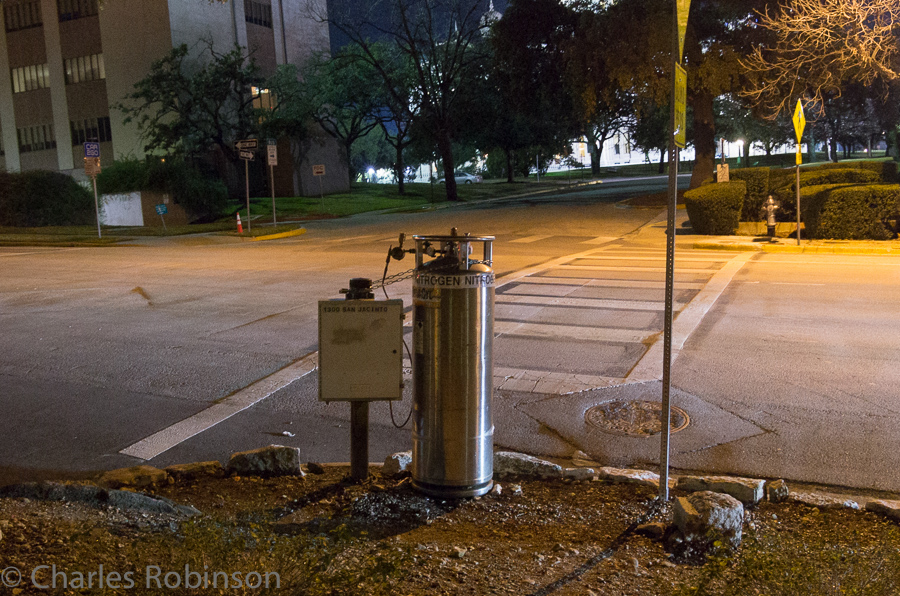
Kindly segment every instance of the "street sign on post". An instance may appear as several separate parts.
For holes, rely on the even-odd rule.
[[[83,145],[85,158],[100,158],[100,146],[98,142],[85,142]]]
[[[320,164],[318,165],[314,165],[312,166],[313,176],[324,176],[325,174],[325,166],[324,164]]]
[[[686,144],[686,93],[687,73],[679,64],[675,64],[674,106],[675,114],[675,118],[674,141],[677,147],[684,149]]]
[[[238,150],[245,150],[254,149],[258,148],[258,139],[247,139],[245,140],[240,140],[235,142],[235,148]]]
[[[798,100],[792,119],[798,144],[801,142],[806,122],[801,100]]]
[[[251,151],[244,150],[240,150],[239,155],[242,160],[250,161],[254,160],[254,153]]]
[[[800,198],[800,166],[802,162],[802,155],[800,149],[800,145],[804,128],[806,123],[801,100],[798,99],[792,120],[795,130],[798,146],[796,156],[796,201],[797,223],[797,245],[801,246],[801,232],[800,227],[801,223]]]
[[[267,145],[267,160],[270,172],[269,180],[272,202],[273,226],[277,225],[277,221],[275,201],[274,176],[274,166],[277,166],[277,145],[275,140],[269,138]]]
[[[679,64],[682,63],[684,42],[691,0],[676,0],[677,20],[678,49],[679,47],[678,60]]]

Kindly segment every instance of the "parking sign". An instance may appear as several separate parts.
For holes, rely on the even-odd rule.
[[[85,142],[83,146],[84,148],[84,157],[89,158],[100,158],[100,146],[98,142]]]

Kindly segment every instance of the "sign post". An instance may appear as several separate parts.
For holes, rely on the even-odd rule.
[[[800,148],[802,137],[806,122],[803,109],[802,102],[798,99],[792,120],[795,130],[797,141],[796,164],[796,200],[797,222],[797,245],[800,246],[801,242],[801,233],[800,226],[801,222],[800,201],[800,166],[802,162],[802,154]]]
[[[660,450],[659,501],[667,501],[669,496],[668,486],[670,445],[670,427],[671,405],[670,401],[673,310],[675,239],[676,230],[677,184],[679,157],[679,148],[684,148],[686,140],[685,114],[686,110],[686,72],[681,65],[683,53],[684,40],[691,0],[676,0],[674,8],[673,45],[672,53],[675,60],[673,71],[673,82],[669,148],[670,154],[669,179],[669,197],[667,214],[666,257],[666,268],[662,394],[662,404],[660,417],[661,429]]]
[[[270,178],[269,176],[272,202],[273,220],[273,226],[277,225],[277,221],[275,203],[274,174],[274,166],[277,166],[277,149],[276,140],[270,139],[267,144],[267,160],[270,172]]]
[[[251,232],[250,206],[249,195],[249,161],[254,160],[254,150],[258,147],[258,143],[257,139],[248,139],[235,142],[235,147],[239,153],[239,157],[245,162],[245,186],[247,214],[247,231]]]
[[[158,213],[161,219],[164,228],[164,232],[168,231],[167,230],[164,218],[163,216],[167,213],[167,206],[164,204],[158,204],[154,206],[157,213]]]
[[[96,219],[97,223],[98,238],[102,238],[99,209],[99,204],[96,177],[101,171],[100,156],[100,146],[98,142],[85,142],[83,146],[84,150],[84,164],[85,172],[92,180],[94,194]]]
[[[325,174],[325,164],[312,165],[313,175],[314,177],[318,177],[320,186],[320,207],[324,213],[324,206],[323,187],[322,178]]]

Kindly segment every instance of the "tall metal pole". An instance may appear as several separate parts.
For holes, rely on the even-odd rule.
[[[801,223],[800,202],[800,167],[799,162],[796,166],[796,200],[797,222],[797,246],[801,246],[801,231],[800,227]],[[798,156],[799,154],[799,144],[798,146]]]
[[[96,173],[92,175],[93,188],[95,201],[95,208],[97,223],[98,238],[102,238],[100,221],[99,206],[97,186]]]
[[[273,219],[273,226],[277,225],[275,202],[274,176],[274,168],[270,163],[270,182],[272,203]]]
[[[247,218],[247,226],[248,234],[251,230],[250,213],[249,188],[249,160],[245,160],[245,186],[246,196]]]
[[[670,445],[670,418],[671,406],[670,399],[674,274],[674,260],[676,220],[678,160],[678,148],[675,142],[676,114],[675,106],[676,84],[676,74],[673,66],[672,85],[672,95],[669,134],[669,167],[666,239],[666,269],[662,390],[660,457],[659,496],[660,501],[667,501],[669,496],[668,485]],[[678,3],[673,1],[673,64],[680,63],[680,52],[678,35]]]

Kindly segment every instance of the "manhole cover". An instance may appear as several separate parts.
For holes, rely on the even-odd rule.
[[[646,437],[661,433],[660,417],[663,406],[657,402],[632,400],[614,400],[591,407],[585,414],[585,419],[587,423],[609,433],[632,436]],[[690,421],[689,417],[685,411],[672,405],[670,415],[670,432],[675,433],[687,427]]]

